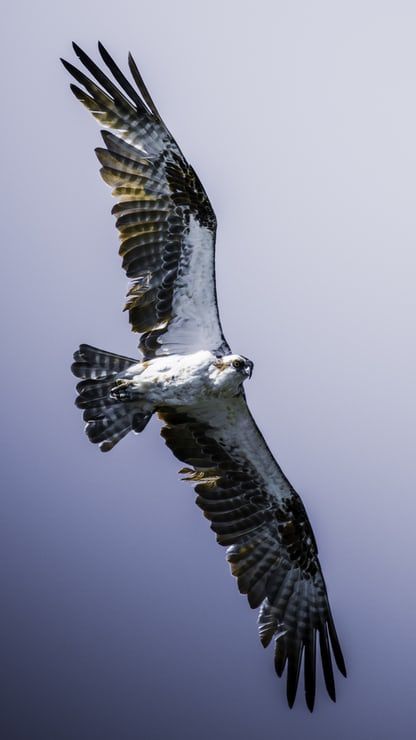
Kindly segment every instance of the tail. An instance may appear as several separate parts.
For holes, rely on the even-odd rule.
[[[111,450],[129,431],[140,432],[144,429],[151,417],[152,413],[144,412],[138,401],[124,400],[123,394],[115,392],[115,386],[126,370],[133,365],[137,364],[137,360],[101,350],[83,343],[74,354],[74,362],[71,369],[75,376],[83,379],[76,387],[78,395],[75,402],[77,406],[83,410],[83,417],[86,422],[85,430],[91,442],[98,443],[103,452]]]

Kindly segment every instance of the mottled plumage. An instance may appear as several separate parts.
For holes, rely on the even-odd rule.
[[[128,60],[133,83],[127,79],[100,43],[100,55],[118,84],[114,83],[76,44],[74,50],[93,80],[68,62],[63,63],[81,87],[70,85],[75,95],[105,128],[102,132],[105,148],[96,149],[104,181],[112,186],[117,202],[113,209],[120,237],[122,264],[131,282],[126,306],[133,331],[139,332],[143,360],[116,355],[82,344],[74,356],[73,373],[80,378],[76,403],[82,409],[89,439],[107,452],[130,431],[141,432],[156,412],[164,424],[162,434],[168,446],[186,466],[181,472],[196,485],[197,503],[211,523],[219,543],[227,547],[227,557],[241,593],[246,593],[251,607],[260,607],[258,625],[264,647],[275,638],[275,668],[280,677],[287,665],[287,696],[290,707],[294,703],[303,658],[306,703],[312,711],[315,697],[316,639],[318,635],[325,683],[331,699],[336,700],[331,652],[341,673],[347,674],[334,625],[312,530],[302,502],[270,452],[249,411],[242,384],[251,375],[253,364],[243,356],[232,354],[222,332],[216,298],[214,258],[216,218],[201,183],[164,124],[130,54]]]

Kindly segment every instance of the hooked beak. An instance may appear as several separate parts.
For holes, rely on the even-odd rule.
[[[248,360],[247,359],[246,364],[245,371],[249,379],[253,376],[252,375],[254,364],[252,361]]]

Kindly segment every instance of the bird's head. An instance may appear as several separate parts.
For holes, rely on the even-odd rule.
[[[235,354],[230,354],[217,358],[215,364],[218,374],[218,378],[223,386],[224,382],[228,385],[240,386],[246,379],[251,377],[253,371],[254,363],[246,357]]]

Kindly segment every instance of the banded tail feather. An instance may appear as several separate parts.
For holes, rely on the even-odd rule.
[[[71,368],[73,374],[82,380],[75,386],[78,394],[75,402],[76,406],[83,410],[83,418],[86,423],[85,430],[90,441],[99,445],[101,451],[106,452],[110,450],[125,436],[131,431],[138,433],[144,429],[150,419],[152,414],[141,409],[140,403],[128,400],[120,390],[118,382],[125,371],[137,362],[136,360],[99,349],[83,343],[74,354],[74,362]]]

